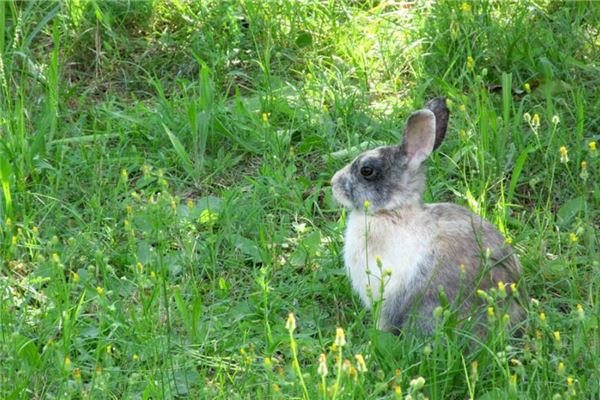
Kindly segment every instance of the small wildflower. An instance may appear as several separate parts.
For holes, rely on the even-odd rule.
[[[554,115],[551,120],[554,125],[558,125],[560,123],[560,119],[558,115]]]
[[[127,182],[128,180],[128,173],[126,169],[124,167],[121,171],[121,177],[124,182]]]
[[[411,380],[409,384],[411,388],[413,391],[417,391],[421,390],[424,386],[425,384],[425,380],[423,377],[419,376],[418,378]]]
[[[513,391],[516,391],[517,377],[517,375],[516,374],[512,374],[509,379],[509,389]]]
[[[104,294],[104,289],[101,287],[97,286],[96,289],[97,294],[101,296]]]
[[[363,205],[365,212],[368,211],[369,207],[370,204],[368,200],[365,200],[363,204]]]
[[[133,207],[131,205],[127,205],[126,208],[126,212],[129,216],[130,215],[133,213]]]
[[[506,238],[505,239],[505,243],[509,245],[513,243],[513,239],[509,237],[508,237]]]
[[[377,264],[378,268],[382,268],[382,261],[379,255],[376,255],[375,258],[376,266]]]
[[[518,295],[517,287],[516,283],[511,283],[510,286],[511,291],[514,296]]]
[[[466,65],[467,69],[472,70],[474,67],[474,61],[473,57],[469,56],[468,56],[466,61]]]
[[[73,372],[73,376],[75,380],[80,380],[81,378],[81,372],[80,368],[74,368]]]
[[[394,391],[396,398],[402,399],[402,391],[401,386],[397,385],[394,387]]]
[[[561,146],[559,149],[560,158],[560,162],[563,163],[567,163],[569,160],[568,154],[568,150],[566,146]]]
[[[101,376],[103,372],[103,368],[102,367],[98,365],[97,367],[96,365],[95,372],[97,376]]]
[[[585,181],[588,179],[589,175],[587,168],[587,163],[584,159],[581,163],[581,168],[580,177]]]
[[[136,271],[137,269],[138,273],[142,273],[143,272],[143,268],[144,268],[142,263],[138,261],[136,264]]]
[[[155,271],[151,271],[150,274],[151,279],[155,280],[156,279],[156,275]]]
[[[466,13],[470,13],[472,9],[471,5],[469,3],[465,2],[464,1],[461,5],[461,10]]]
[[[504,325],[508,325],[510,322],[510,315],[507,313],[505,313],[502,318],[502,321]]]
[[[210,210],[211,209],[206,209],[201,212],[199,219],[200,223],[204,225],[213,225],[218,219],[219,214]]]
[[[427,345],[423,348],[423,353],[425,356],[429,356],[432,352],[432,350],[431,346]]]
[[[135,354],[133,354],[132,359],[134,361],[139,361],[140,358],[139,355]]]
[[[487,308],[487,312],[488,320],[491,322],[495,320],[495,311],[493,307],[491,306]]]
[[[465,274],[466,270],[466,268],[464,264],[462,262],[459,266],[459,271],[460,269],[461,274]]]
[[[558,366],[557,367],[557,374],[560,375],[564,375],[565,371],[565,366],[563,362],[559,362]]]
[[[336,329],[336,335],[335,342],[336,346],[341,347],[343,347],[346,343],[345,336],[343,328],[339,327],[337,328]]]
[[[188,208],[191,209],[195,208],[194,207],[194,201],[192,199],[188,199],[186,203]]]
[[[32,228],[32,232],[34,235],[38,235],[39,233],[39,228],[35,226]]]
[[[151,167],[148,164],[144,164],[142,167],[143,174],[146,175],[151,171]]]
[[[533,126],[538,127],[540,124],[540,118],[539,114],[535,113],[534,114],[532,117],[531,122]]]
[[[561,336],[560,331],[554,331],[553,334],[554,339],[557,345],[561,343]]]
[[[531,115],[527,112],[523,114],[523,119],[528,123],[530,123],[532,118],[531,119]]]
[[[363,373],[367,371],[367,369],[365,361],[363,356],[359,353],[358,352],[355,356],[356,363],[357,367],[356,367],[359,372]]]
[[[438,306],[434,309],[433,314],[433,315],[435,319],[439,319],[443,314],[443,308],[440,306]]]
[[[477,361],[473,361],[471,364],[471,380],[473,381],[477,381],[478,377],[478,363]]]
[[[293,313],[289,313],[288,316],[288,318],[285,326],[288,331],[293,332],[296,328],[296,319]]]
[[[78,283],[80,281],[80,277],[78,273],[76,272],[72,272],[72,280],[74,283]]]
[[[581,304],[577,304],[576,308],[579,319],[583,321],[585,318],[585,313],[582,305]]]
[[[572,387],[574,383],[574,378],[571,376],[570,375],[567,379],[567,385],[570,387]]]
[[[591,153],[595,153],[597,150],[597,145],[596,141],[592,141],[588,143],[588,148]]]
[[[113,352],[112,344],[111,346],[110,344],[106,346],[106,351],[108,354],[112,354]]]
[[[269,120],[269,114],[264,112],[262,114],[262,120],[264,124],[268,124]]]
[[[52,262],[56,264],[60,263],[60,258],[58,254],[57,253],[53,253],[51,256]]]
[[[501,298],[505,298],[506,296],[506,287],[504,282],[502,281],[498,281],[497,285],[498,289],[498,293]]]
[[[72,364],[71,360],[69,356],[66,356],[64,359],[64,364],[65,368],[70,369],[70,368]]]
[[[466,106],[464,104],[460,104],[458,107],[459,111],[464,112],[466,111]]]
[[[324,377],[328,375],[328,370],[326,362],[326,357],[324,353],[321,353],[319,357],[319,365],[317,371],[318,374],[322,377]]]
[[[569,235],[569,240],[573,243],[577,243],[578,241],[578,235],[577,237],[576,233],[572,232]]]
[[[540,312],[539,317],[541,322],[544,323],[546,322],[546,316],[544,312]]]
[[[529,83],[525,83],[523,86],[525,92],[527,93],[531,93],[531,88]]]

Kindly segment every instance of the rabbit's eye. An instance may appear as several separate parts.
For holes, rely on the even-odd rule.
[[[368,179],[374,177],[375,173],[375,169],[371,166],[367,165],[365,165],[360,168],[360,172],[361,176]]]

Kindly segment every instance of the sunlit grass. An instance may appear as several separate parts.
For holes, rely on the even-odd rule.
[[[95,2],[82,0],[62,3],[1,1],[0,5],[0,398],[433,398],[595,398],[599,396],[600,241],[599,134],[598,8],[589,3],[440,2],[436,3],[248,1],[154,2]],[[461,326],[453,309],[443,306],[435,310],[436,330],[430,338],[417,337],[408,329],[398,336],[376,331],[377,312],[367,312],[351,289],[340,258],[345,214],[333,201],[328,182],[334,172],[364,148],[399,141],[406,116],[433,96],[448,96],[451,112],[448,138],[429,162],[427,201],[449,201],[465,205],[493,222],[517,250],[524,268],[520,299],[528,314],[522,325],[512,326],[501,307],[503,287],[478,294],[485,303],[483,326],[476,331]]]

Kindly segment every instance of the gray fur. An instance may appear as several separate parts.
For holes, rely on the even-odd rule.
[[[425,183],[425,172],[419,157],[426,156],[442,142],[446,132],[449,113],[443,98],[437,98],[427,104],[428,110],[417,111],[408,120],[402,144],[397,146],[380,147],[362,154],[334,175],[332,182],[334,197],[349,209],[363,210],[365,200],[369,200],[369,211],[378,218],[382,218],[406,232],[409,226],[417,226],[415,234],[425,232],[431,243],[428,249],[412,267],[411,280],[391,293],[386,292],[380,320],[380,328],[387,330],[396,331],[406,324],[412,315],[416,326],[421,332],[430,333],[434,329],[433,310],[439,305],[440,287],[455,308],[465,317],[469,316],[469,311],[481,301],[475,294],[477,289],[487,290],[503,282],[507,284],[507,299],[511,299],[508,284],[519,281],[521,271],[518,259],[504,238],[492,224],[463,207],[448,203],[423,204],[421,198]],[[508,307],[513,323],[522,318],[522,310],[512,299]],[[383,243],[372,243],[375,237],[381,241],[380,236],[367,237],[366,243],[373,248],[381,248]],[[388,242],[395,247],[392,254],[404,251],[401,244],[391,238]],[[377,171],[366,179],[361,169],[366,166]],[[431,115],[436,119],[431,123]],[[460,269],[464,264],[464,274]]]

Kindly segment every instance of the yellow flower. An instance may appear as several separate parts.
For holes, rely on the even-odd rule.
[[[490,321],[494,321],[495,319],[495,311],[493,307],[491,306],[487,308],[487,312],[488,320]]]
[[[565,371],[565,366],[563,362],[559,362],[558,366],[557,367],[557,372],[559,375],[563,375]]]
[[[543,312],[542,312],[539,314],[540,320],[542,323],[545,323],[546,319],[545,313]]]
[[[124,167],[121,172],[121,177],[124,182],[126,182],[128,179],[128,173],[126,169]]]
[[[214,212],[207,208],[202,211],[199,218],[200,223],[204,225],[212,225],[218,220],[219,214],[215,212]]]
[[[78,283],[80,279],[80,277],[78,273],[76,272],[72,272],[72,279],[74,283]]]
[[[133,354],[132,359],[134,361],[139,361],[140,358],[139,355],[135,354]]]
[[[539,114],[535,113],[534,114],[531,121],[533,126],[537,126],[536,127],[540,125],[540,119]]]
[[[466,13],[467,13],[471,12],[472,8],[470,4],[466,2],[463,2],[461,5],[461,10]]]
[[[368,211],[369,206],[370,204],[368,200],[365,200],[363,204],[364,210],[367,211]]]
[[[513,239],[509,237],[508,236],[505,240],[506,245],[507,244],[511,244],[513,243]]]
[[[568,150],[566,146],[561,146],[559,149],[560,158],[560,162],[563,163],[567,163],[569,160],[568,154]]]
[[[582,305],[581,304],[577,304],[576,308],[579,319],[583,321],[585,318],[585,312]]]
[[[470,70],[474,68],[474,61],[473,57],[469,56],[468,55],[466,62],[466,68]]]
[[[324,377],[328,375],[328,370],[326,362],[326,357],[324,353],[321,353],[319,357],[319,364],[317,372],[320,376]]]
[[[460,104],[458,107],[458,108],[461,112],[465,112],[466,110],[466,106],[464,104]]]
[[[269,120],[269,114],[267,113],[262,113],[262,119],[263,123],[268,124]]]
[[[337,328],[336,329],[336,335],[335,342],[336,346],[341,347],[343,347],[346,343],[345,336],[343,328],[339,327]]]
[[[497,285],[500,297],[502,298],[506,297],[506,286],[504,282],[502,281],[498,281]]]
[[[590,152],[596,152],[597,150],[597,143],[594,141],[592,141],[588,143],[588,147]]]
[[[194,207],[194,203],[192,199],[188,199],[187,202],[187,206],[189,209],[193,209]]]
[[[106,346],[106,351],[108,354],[112,354],[112,344],[111,346],[110,344]]]
[[[357,370],[362,373],[366,372],[367,370],[366,364],[363,356],[359,353],[358,352],[355,356],[355,358],[357,365]]]
[[[73,371],[73,375],[74,379],[79,380],[81,379],[81,373],[80,368],[75,368]]]
[[[64,359],[64,366],[68,369],[70,369],[72,363],[70,357],[68,356],[67,355]]]
[[[293,313],[289,313],[288,316],[288,318],[286,324],[286,329],[291,332],[293,332],[296,328],[296,321],[295,317]]]
[[[98,286],[97,288],[96,286],[96,291],[98,295],[102,296],[104,294],[104,290],[103,288]]]
[[[524,89],[526,93],[530,93],[531,92],[531,88],[529,83],[525,83],[523,86]]]
[[[143,264],[141,262],[137,262],[136,264],[136,268],[139,273],[142,273],[143,271]]]
[[[581,169],[580,176],[582,179],[582,180],[586,181],[589,176],[589,174],[587,168],[587,163],[584,159],[581,163]]]
[[[559,343],[560,343],[561,339],[561,335],[559,331],[554,331],[553,334],[554,340]]]
[[[572,232],[569,234],[569,238],[571,242],[576,243],[578,242],[578,238],[576,234],[577,233]]]

